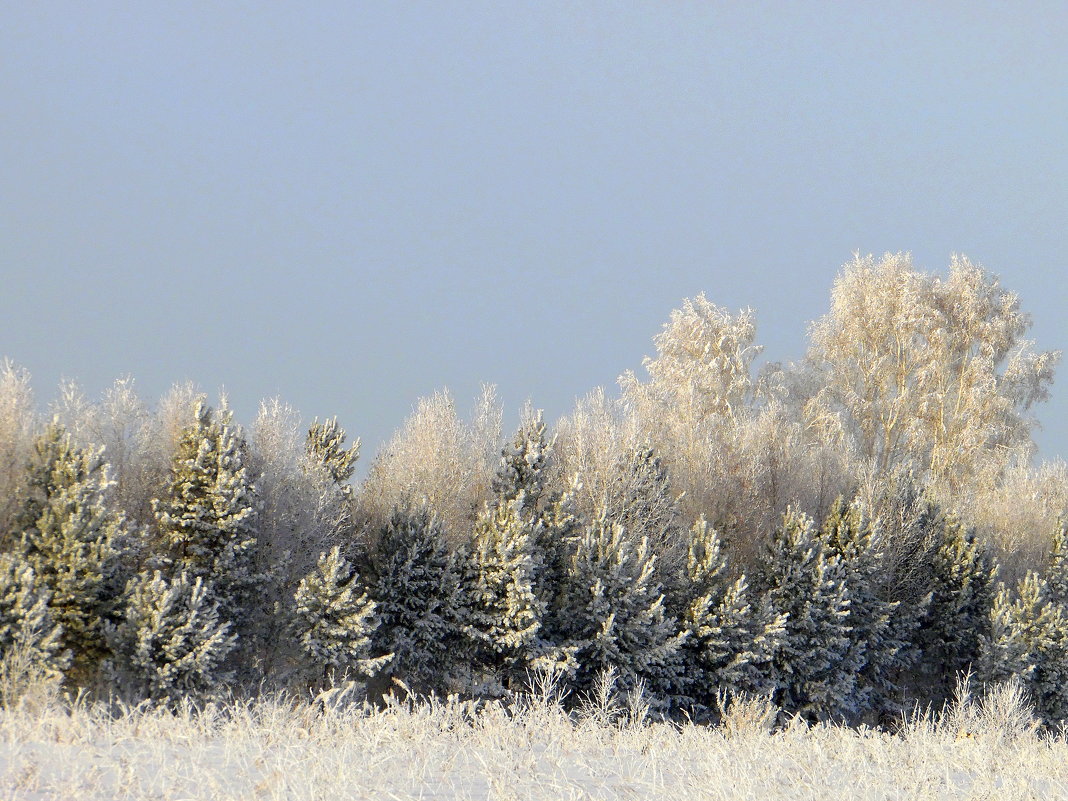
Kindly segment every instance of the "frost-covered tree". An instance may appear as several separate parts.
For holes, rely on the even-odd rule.
[[[311,462],[322,467],[347,498],[352,496],[352,489],[349,483],[354,473],[360,450],[361,443],[358,438],[346,449],[345,444],[347,433],[337,422],[337,418],[333,417],[321,423],[316,419],[308,430],[306,441],[306,451]]]
[[[984,638],[981,656],[978,662],[979,674],[986,682],[997,682],[1015,678],[1023,681],[1038,714],[1051,728],[1068,722],[1068,610],[1053,599],[1045,580],[1031,572],[1021,583],[1014,597],[1004,585],[999,590],[992,605],[989,635]]]
[[[633,690],[641,680],[658,692],[677,685],[681,658],[679,650],[685,637],[677,632],[677,621],[666,612],[663,590],[656,577],[655,559],[646,540],[633,541],[620,525],[610,522],[602,516],[588,524],[575,542],[564,580],[562,614],[559,623],[566,646],[570,648],[576,665],[571,680],[573,687],[581,693],[590,691],[599,675],[611,668],[616,670],[622,689]]]
[[[33,667],[51,675],[60,675],[69,667],[70,653],[62,648],[62,629],[54,622],[49,605],[51,593],[39,584],[30,565],[16,555],[7,553],[0,555],[0,660],[14,650]]]
[[[936,521],[935,535],[937,544],[931,553],[932,599],[918,632],[925,666],[941,679],[943,691],[948,693],[959,673],[968,671],[979,655],[983,638],[989,635],[990,611],[994,598],[997,567],[975,534],[952,515],[939,515]]]
[[[731,579],[718,535],[702,517],[694,524],[688,536],[686,581],[674,601],[679,613],[681,629],[686,634],[683,646],[683,666],[677,703],[685,707],[694,707],[697,712],[713,709],[721,698],[731,698],[746,694],[770,694],[775,688],[771,664],[784,634],[786,615],[774,613],[769,605],[751,597],[747,578],[743,575]]]
[[[37,416],[28,372],[15,366],[10,360],[0,360],[0,543],[5,549],[10,548],[18,536],[14,520],[18,505],[18,499],[24,495],[24,483],[27,477],[25,468],[31,457],[34,439],[37,432]]]
[[[88,682],[108,651],[103,628],[120,592],[116,547],[123,525],[121,517],[109,507],[108,494],[112,486],[101,449],[77,448],[63,426],[53,422],[37,439],[29,468],[29,475],[17,520],[21,536],[15,551],[31,567],[38,583],[48,590],[51,617],[62,628],[61,645],[72,654],[72,664],[67,678],[76,683]]]
[[[540,523],[534,516],[524,513],[525,494],[521,491],[514,497],[486,507],[476,524],[467,560],[464,591],[467,607],[464,611],[464,631],[471,643],[473,659],[479,667],[500,674],[510,685],[512,679],[522,678],[537,656],[544,604],[535,591],[541,556],[536,549]]]
[[[495,504],[508,503],[515,500],[522,494],[523,498],[522,509],[529,509],[533,514],[539,510],[547,487],[549,466],[553,457],[554,441],[548,437],[541,410],[534,410],[528,407],[523,414],[524,419],[513,440],[503,448],[497,471],[491,484]]]
[[[242,430],[232,424],[232,412],[226,408],[217,412],[199,400],[193,408],[193,423],[182,431],[172,462],[168,491],[154,505],[162,548],[162,561],[171,577],[186,572],[191,580],[202,579],[214,585],[225,614],[232,619],[244,605],[254,580],[254,548],[256,544],[256,490],[247,466],[248,450]]]
[[[457,554],[447,544],[442,527],[426,508],[415,512],[395,512],[378,534],[378,541],[368,554],[365,578],[380,621],[373,640],[372,654],[394,654],[388,672],[417,691],[440,690],[457,683],[456,668],[464,658],[462,620],[466,605],[461,586],[463,553]]]
[[[1046,584],[1049,596],[1053,601],[1068,608],[1068,525],[1063,523],[1055,528],[1048,560]]]
[[[341,554],[339,546],[334,546],[329,552],[321,554],[315,570],[302,579],[295,592],[292,629],[305,655],[321,678],[330,671],[351,672],[364,677],[372,676],[388,664],[390,656],[371,658],[372,638],[379,622],[375,614],[376,604],[362,588],[352,567]]]
[[[874,540],[872,528],[864,518],[859,501],[847,504],[840,497],[824,521],[819,537],[823,549],[829,557],[838,559],[849,600],[849,618],[852,658],[861,664],[857,690],[857,713],[870,708],[878,712],[900,712],[900,692],[895,682],[899,673],[910,666],[912,626],[899,615],[900,601],[888,600],[882,582],[880,553]]]
[[[373,529],[386,525],[394,509],[415,511],[427,505],[439,520],[450,542],[455,546],[467,541],[472,526],[487,496],[500,454],[501,411],[493,387],[485,386],[470,420],[462,420],[456,410],[456,404],[447,391],[420,400],[416,410],[403,427],[377,454],[366,479],[361,485],[358,500],[365,527]]]
[[[170,579],[157,570],[150,574],[144,573],[132,578],[127,587],[124,615],[120,622],[108,626],[108,637],[115,654],[112,670],[119,684],[133,697],[176,704],[186,698],[208,700],[223,696],[233,675],[222,668],[236,644],[236,636],[230,633],[230,623],[221,617],[219,602],[210,584],[201,577],[193,577],[184,571]]]
[[[951,491],[969,484],[981,471],[1002,466],[1008,453],[1029,444],[1034,421],[1027,413],[1034,404],[1047,398],[1059,352],[1036,353],[1023,337],[1031,323],[1016,295],[1002,288],[996,278],[963,257],[954,257],[946,279],[916,271],[908,253],[875,258],[858,256],[846,265],[833,286],[831,311],[812,327],[809,365],[823,375],[821,389],[812,397],[809,410],[812,421],[843,426],[858,452],[882,472],[908,462]]]
[[[844,576],[840,557],[828,555],[814,532],[811,518],[790,511],[769,544],[761,569],[760,582],[765,600],[776,614],[786,615],[783,637],[772,664],[776,690],[773,698],[787,713],[797,713],[814,720],[828,720],[855,716],[859,710],[858,675],[864,661],[852,645],[849,588]]]

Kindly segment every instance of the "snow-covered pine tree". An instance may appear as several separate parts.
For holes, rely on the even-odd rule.
[[[29,667],[46,675],[60,675],[69,667],[70,653],[62,648],[61,628],[55,624],[49,607],[50,591],[38,585],[32,566],[16,554],[0,554],[0,661],[14,652]]]
[[[939,514],[935,521],[936,546],[930,556],[932,599],[919,631],[924,663],[935,672],[935,679],[941,683],[940,692],[947,696],[960,673],[968,671],[979,656],[982,640],[989,635],[990,611],[994,600],[997,566],[973,531],[968,529],[955,517]]]
[[[523,502],[520,510],[534,516],[542,507],[542,502],[547,484],[547,469],[551,461],[554,443],[546,437],[546,429],[541,410],[533,410],[528,407],[524,412],[524,419],[512,442],[503,449],[499,466],[492,480],[494,503],[505,504],[517,500],[521,493]]]
[[[687,554],[687,580],[682,593],[674,599],[686,638],[682,648],[684,670],[681,677],[678,704],[701,715],[713,709],[721,697],[732,698],[744,694],[770,694],[775,688],[772,673],[772,661],[783,637],[786,620],[785,614],[775,614],[768,604],[754,603],[750,596],[747,578],[742,574],[732,581],[728,574],[728,564],[716,531],[701,517],[689,531]]]
[[[573,652],[576,666],[570,682],[579,693],[589,693],[599,675],[609,668],[616,669],[622,690],[632,691],[643,679],[655,694],[677,687],[681,658],[679,651],[685,636],[677,632],[677,621],[666,612],[662,587],[656,578],[655,557],[650,551],[647,540],[633,541],[622,527],[602,517],[589,523],[575,543],[564,580],[563,603],[558,624],[567,647]]]
[[[365,677],[373,676],[389,663],[391,656],[371,658],[372,638],[379,623],[375,612],[376,604],[360,586],[356,573],[341,553],[339,546],[335,546],[327,553],[321,554],[316,568],[299,583],[294,599],[292,630],[320,681],[330,672],[353,673]]]
[[[51,617],[61,629],[62,648],[70,652],[71,662],[66,678],[74,684],[87,685],[108,653],[103,627],[122,590],[117,586],[118,562],[116,546],[122,530],[122,518],[108,506],[108,493],[112,486],[101,449],[75,448],[69,433],[55,421],[36,439],[26,491],[17,521],[22,533],[15,553],[31,567],[38,585],[47,590]]]
[[[463,658],[462,615],[467,605],[462,596],[461,578],[463,555],[454,553],[447,544],[443,528],[425,507],[415,512],[395,511],[379,534],[377,545],[369,552],[366,579],[380,622],[373,638],[372,654],[394,654],[388,672],[419,693],[440,690],[456,684],[454,672]]]
[[[476,524],[467,558],[464,592],[467,603],[463,628],[472,648],[473,666],[480,671],[501,679],[510,687],[523,677],[539,654],[539,636],[544,607],[536,592],[535,583],[539,567],[539,555],[535,550],[541,523],[525,511],[525,492],[521,490],[509,500],[499,496],[495,505],[486,504]]]
[[[1034,573],[1029,573],[1020,584],[1015,598],[1003,584],[1000,588],[991,607],[989,633],[984,639],[978,665],[980,678],[989,683],[1016,678],[1022,680],[1039,715],[1048,726],[1055,727],[1068,721],[1068,610],[1054,600],[1046,581]]]
[[[761,564],[760,583],[765,599],[775,613],[787,615],[782,643],[773,660],[773,674],[777,688],[773,698],[784,711],[815,720],[832,720],[854,713],[857,703],[857,678],[862,662],[852,647],[848,588],[839,557],[827,555],[814,533],[811,518],[791,510],[777,529]]]
[[[306,441],[306,452],[313,463],[322,466],[341,489],[347,499],[352,497],[352,489],[349,482],[354,472],[359,455],[361,443],[357,437],[347,449],[344,446],[347,435],[345,429],[338,424],[337,417],[332,417],[321,424],[317,418],[309,429]]]
[[[199,400],[194,407],[194,423],[182,431],[172,463],[170,481],[166,496],[153,502],[163,549],[162,562],[169,577],[185,572],[191,582],[200,578],[213,585],[226,619],[237,620],[249,599],[249,593],[255,580],[254,572],[255,522],[257,505],[256,490],[246,465],[248,450],[242,430],[231,423],[232,412],[225,408],[217,412]]]
[[[859,501],[848,504],[839,496],[824,522],[820,534],[820,541],[827,556],[838,558],[850,603],[849,619],[851,646],[854,652],[852,659],[862,665],[858,680],[855,715],[870,708],[877,713],[900,712],[900,692],[895,682],[898,672],[907,666],[906,655],[910,652],[907,626],[897,619],[900,602],[887,600],[880,595],[881,570],[880,555],[874,544],[872,528],[864,518]]]
[[[212,700],[225,692],[233,673],[223,670],[224,662],[236,644],[236,637],[230,633],[230,623],[220,617],[220,606],[210,584],[201,577],[193,577],[183,571],[171,580],[158,571],[143,573],[130,580],[127,589],[124,617],[117,625],[108,624],[108,637],[116,656],[112,668],[116,681],[130,696],[161,702],[176,703],[186,699]]]

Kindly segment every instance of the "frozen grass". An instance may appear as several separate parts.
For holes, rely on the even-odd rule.
[[[735,706],[720,729],[633,722],[633,713],[594,703],[582,718],[569,718],[546,696],[510,708],[446,702],[372,710],[329,693],[310,703],[278,699],[203,710],[112,710],[86,703],[61,704],[47,693],[28,693],[0,715],[0,798],[23,799],[493,799],[1001,799],[1068,799],[1068,746],[1064,738],[1038,734],[1016,691],[1007,687],[977,702],[967,698],[938,719],[916,717],[897,736],[874,731],[794,724],[771,734],[767,709],[759,703]]]

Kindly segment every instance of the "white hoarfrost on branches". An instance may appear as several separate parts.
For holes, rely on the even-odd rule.
[[[365,677],[372,676],[389,663],[390,656],[375,658],[370,657],[372,638],[379,621],[375,614],[376,604],[360,586],[354,569],[341,554],[339,546],[335,546],[328,552],[321,554],[316,569],[299,582],[294,598],[293,629],[307,658],[321,679],[333,669],[342,674],[352,672]]]
[[[907,461],[953,491],[964,486],[992,463],[999,469],[1019,448],[1028,448],[1034,421],[1028,414],[1033,404],[1046,399],[1059,352],[1036,353],[1024,337],[1031,319],[1020,310],[1017,295],[1003,289],[996,278],[963,257],[953,257],[947,279],[916,271],[908,254],[897,253],[877,259],[857,256],[834,282],[831,311],[812,326],[811,366],[823,374],[822,387],[810,401],[809,416],[824,426],[841,426],[861,456],[872,461],[881,472]]]

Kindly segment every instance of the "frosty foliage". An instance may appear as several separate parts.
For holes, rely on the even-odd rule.
[[[224,607],[231,614],[239,608],[253,581],[257,495],[248,466],[248,447],[240,427],[232,425],[232,412],[225,408],[217,412],[199,400],[192,408],[192,422],[181,432],[173,458],[168,492],[154,504],[163,553],[161,557],[170,575],[185,572],[193,580],[200,578],[215,584]]]
[[[722,705],[725,699],[771,694],[776,689],[772,669],[772,660],[782,644],[787,616],[774,611],[768,603],[752,596],[746,576],[731,578],[718,534],[701,518],[692,527],[688,537],[686,582],[682,583],[675,599],[685,637],[683,644],[683,669],[680,675],[680,705],[691,708],[699,715]]]
[[[292,626],[307,659],[321,679],[332,670],[342,674],[351,672],[366,677],[376,673],[389,662],[390,656],[371,658],[370,649],[373,635],[378,623],[375,613],[376,605],[363,590],[352,567],[342,555],[337,545],[328,552],[321,554],[316,569],[300,581],[295,594]]]
[[[13,554],[1,554],[0,559],[0,660],[14,650],[49,674],[60,675],[69,667],[70,653],[62,648],[62,630],[54,621],[49,604],[51,593],[38,582],[31,565]]]
[[[395,508],[414,510],[427,505],[440,521],[452,544],[463,543],[484,501],[500,454],[501,410],[492,387],[485,386],[470,421],[462,421],[458,415],[451,395],[446,391],[421,399],[413,415],[376,456],[359,494],[359,505],[368,527],[373,529],[386,523]]]
[[[825,424],[841,426],[859,454],[885,472],[900,464],[910,464],[953,492],[992,468],[997,470],[1016,449],[1030,446],[1030,432],[1034,422],[1028,413],[1033,404],[1046,398],[1059,352],[1035,353],[1024,336],[1031,321],[1019,308],[1018,296],[1002,288],[997,279],[964,257],[953,257],[946,279],[916,271],[908,254],[897,253],[877,259],[857,256],[846,266],[833,287],[831,311],[812,326],[811,368],[823,374],[822,385],[809,402],[809,416]]]
[[[107,653],[103,629],[103,622],[111,613],[120,590],[116,548],[123,522],[108,504],[111,485],[102,449],[77,447],[64,427],[53,421],[36,440],[20,508],[16,517],[21,536],[13,552],[31,568],[38,583],[47,589],[50,615],[60,628],[62,646],[72,654],[72,670],[79,682],[89,679]]]
[[[34,403],[28,372],[15,366],[11,361],[5,359],[0,362],[0,537],[7,538],[13,533],[13,517],[26,477],[25,466],[29,459],[38,424],[38,418]]]
[[[170,580],[158,571],[133,577],[127,587],[124,615],[118,624],[108,626],[108,636],[116,656],[111,667],[117,682],[129,696],[177,704],[187,699],[204,700],[220,697],[226,693],[232,674],[223,669],[224,662],[236,644],[236,637],[229,632],[230,623],[220,617],[220,605],[212,586],[199,576],[193,577],[183,571]]]

